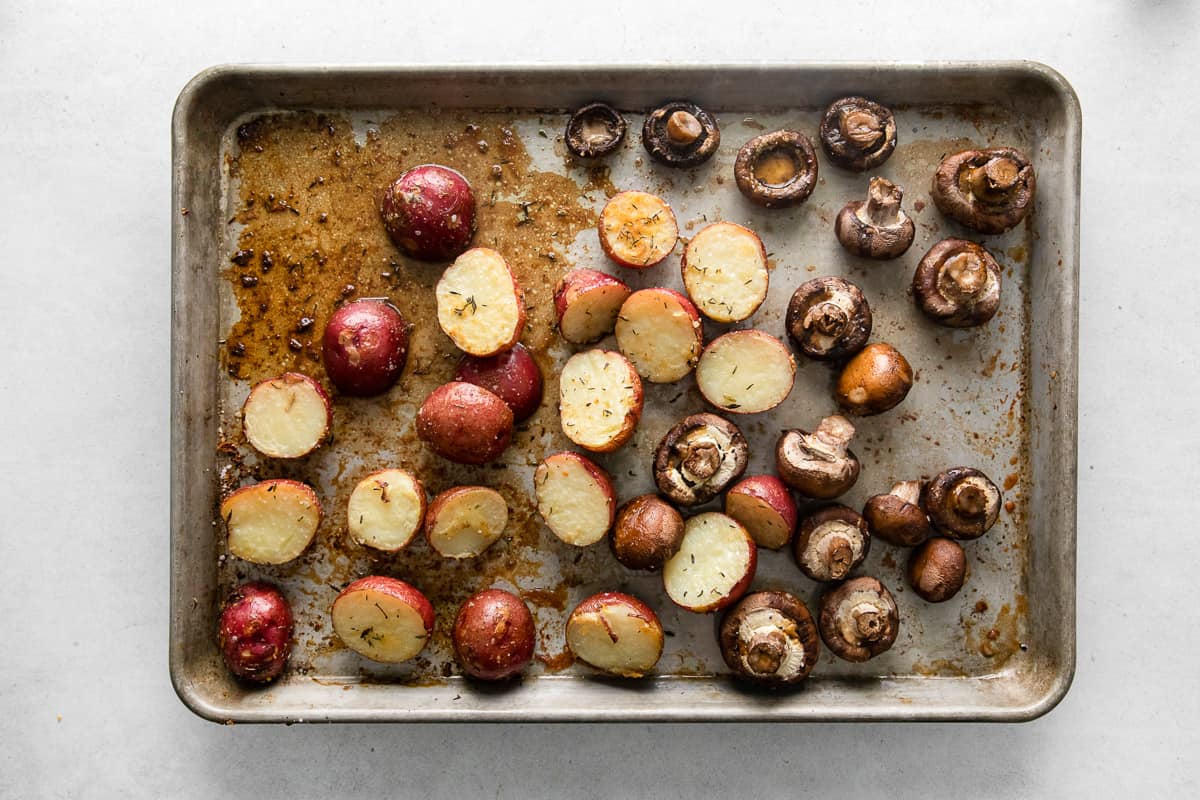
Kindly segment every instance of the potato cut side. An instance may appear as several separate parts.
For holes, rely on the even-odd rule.
[[[335,601],[332,612],[333,627],[339,638],[352,650],[367,658],[381,662],[394,663],[406,661],[418,655],[424,648],[431,634],[421,614],[408,602],[390,593],[375,589],[362,589],[344,593]]]
[[[766,298],[769,282],[766,251],[759,237],[747,228],[732,223],[720,222],[705,227],[692,238],[685,249],[682,265],[682,275],[687,294],[703,314],[718,322],[736,322],[746,319],[754,313]]]
[[[663,567],[664,586],[671,600],[682,607],[696,611],[706,611],[722,607],[745,591],[755,566],[755,546],[747,531],[732,518],[718,512],[708,512],[691,518],[687,521],[680,549]]]
[[[475,248],[460,255],[443,274],[436,287],[438,321],[441,328],[461,350],[472,355],[489,356],[507,349],[518,340],[524,321],[524,310],[519,290],[507,264],[499,252],[486,248]]]
[[[796,366],[792,355],[784,344],[770,335],[758,330],[743,330],[728,333],[711,342],[700,358],[696,374],[697,385],[706,400],[725,411],[742,414],[763,412],[778,406],[789,394],[793,386]]]
[[[623,677],[642,677],[656,665],[663,651],[664,637],[661,625],[644,619],[628,606],[618,603],[611,603],[596,611],[572,614],[567,624],[566,633],[567,646],[577,658],[598,669]]]
[[[673,291],[665,289],[646,289],[633,293],[621,307],[615,327],[617,345],[643,378],[654,383],[674,382],[686,376],[695,366],[703,345],[703,334],[698,313],[690,301]]]
[[[507,504],[500,492],[487,487],[473,486],[450,489],[435,498],[428,511],[426,523],[426,536],[431,547],[443,556],[451,558],[469,558],[479,555],[501,537],[507,524],[509,512]]]
[[[252,389],[243,406],[243,429],[248,442],[257,450],[267,456],[275,458],[297,458],[308,454],[326,438],[331,422],[331,407],[326,393],[313,379],[298,373],[289,373],[257,383]]]
[[[595,451],[606,452],[617,449],[631,437],[641,415],[643,398],[640,377],[626,358],[613,351],[591,350],[571,356],[560,374],[560,421],[565,435],[577,445]]]
[[[621,306],[632,291],[622,283],[604,283],[567,298],[566,307],[560,322],[560,333],[569,342],[583,344],[599,340],[613,331]]]
[[[641,269],[658,264],[672,252],[678,239],[677,221],[669,205],[658,196],[638,191],[625,191],[612,197],[601,212],[599,231],[603,250],[616,262],[624,266]]]
[[[538,511],[552,532],[563,542],[578,546],[587,546],[602,540],[611,527],[615,513],[615,494],[611,483],[601,469],[576,453],[560,453],[547,458],[536,468],[534,483]]]
[[[257,564],[283,564],[299,556],[313,539],[321,518],[321,506],[315,493],[308,485],[288,480],[269,480],[237,490],[221,503],[221,514],[227,525],[229,551],[237,557]]]
[[[347,514],[349,532],[354,540],[363,545],[385,551],[397,551],[407,546],[421,526],[426,506],[424,489],[414,476],[403,470],[393,469],[373,473],[358,483],[349,499]]]
[[[744,526],[756,544],[769,549],[778,549],[787,544],[791,537],[792,533],[780,513],[762,498],[747,493],[731,492],[726,495],[725,512]]]

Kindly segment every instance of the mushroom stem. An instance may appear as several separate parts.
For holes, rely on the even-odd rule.
[[[698,480],[702,481],[712,476],[720,465],[721,457],[720,450],[714,442],[706,441],[687,443],[682,451],[682,469],[685,474]]]
[[[995,197],[1002,196],[1007,193],[1017,184],[1020,173],[1020,166],[1013,159],[1006,157],[996,157],[989,160],[982,165],[968,170],[967,182],[972,192],[978,197]]]
[[[873,606],[866,606],[871,610],[859,612],[856,608],[855,617],[855,623],[858,634],[866,641],[876,641],[883,635],[886,627],[886,615],[882,614]]]
[[[964,516],[973,517],[982,516],[986,510],[987,504],[986,493],[978,486],[971,482],[964,481],[956,486],[951,493],[952,501],[956,510]]]
[[[834,415],[821,420],[813,434],[813,438],[833,449],[834,454],[844,453],[847,445],[853,437],[855,430],[852,424],[847,420],[839,415]]]
[[[761,629],[755,632],[749,644],[745,660],[748,667],[754,672],[760,674],[773,674],[778,671],[786,655],[787,643],[786,635],[776,627],[765,630]]]
[[[824,335],[832,337],[839,336],[850,320],[846,310],[834,302],[826,301],[814,305],[806,315],[803,323],[805,328],[812,328]]]
[[[683,110],[677,110],[669,116],[666,125],[667,136],[672,142],[682,145],[689,145],[698,139],[703,131],[702,127],[698,119],[692,114]]]
[[[946,297],[960,301],[972,298],[984,290],[987,284],[988,272],[984,263],[974,252],[966,251],[952,257],[946,261],[939,276],[939,288]]]
[[[902,188],[881,177],[872,177],[869,186],[867,202],[859,208],[859,218],[865,223],[881,227],[894,227],[901,224],[900,212],[903,195]]]
[[[848,574],[854,563],[854,553],[850,542],[845,537],[837,536],[831,538],[828,551],[830,577],[834,580],[840,580]]]
[[[911,480],[896,483],[891,489],[889,493],[912,505],[919,505],[921,490],[921,485],[920,481]]]
[[[866,149],[874,145],[884,134],[883,125],[878,116],[868,109],[860,108],[842,109],[839,121],[839,128],[842,135],[860,149]]]

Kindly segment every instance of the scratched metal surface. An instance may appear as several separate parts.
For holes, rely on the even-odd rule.
[[[635,73],[532,70],[520,77],[422,71],[423,81],[394,82],[392,71],[240,70],[213,75],[184,94],[176,131],[176,205],[193,208],[176,241],[176,388],[172,576],[172,675],[184,701],[208,718],[265,721],[344,719],[1019,719],[1043,713],[1064,693],[1074,666],[1074,332],[1078,119],[1069,88],[1035,66],[822,66],[772,68],[659,70],[660,89],[644,97]],[[537,170],[565,174],[578,182],[582,202],[599,211],[606,195],[564,156],[559,137],[567,115],[527,109],[567,108],[596,94],[632,110],[669,96],[691,96],[718,109],[723,144],[712,162],[681,172],[651,163],[640,146],[640,115],[628,111],[630,137],[607,162],[614,187],[659,193],[673,206],[685,239],[709,221],[736,221],[760,233],[773,262],[768,300],[751,319],[732,327],[706,323],[707,339],[731,328],[756,327],[781,337],[787,300],[799,282],[821,275],[842,275],[862,287],[875,313],[872,341],[890,341],[910,359],[918,378],[907,400],[891,413],[855,421],[862,476],[841,502],[855,508],[893,483],[959,465],[978,466],[1002,486],[1010,506],[986,537],[966,545],[970,571],[965,589],[950,602],[930,606],[907,589],[903,573],[908,552],[876,541],[859,573],[876,576],[895,593],[901,616],[900,635],[891,651],[863,665],[847,664],[824,650],[813,677],[802,691],[776,695],[743,690],[729,680],[715,643],[715,618],[677,609],[666,599],[659,576],[633,573],[617,564],[603,543],[578,553],[529,519],[536,533],[508,541],[509,559],[449,566],[420,550],[402,563],[381,563],[342,545],[345,501],[359,473],[405,460],[418,396],[354,410],[335,441],[291,474],[315,485],[328,512],[316,543],[300,564],[261,568],[222,558],[223,537],[212,513],[222,461],[213,451],[219,438],[235,429],[249,382],[229,379],[210,353],[239,314],[229,282],[213,274],[237,248],[238,227],[224,224],[241,188],[227,167],[237,123],[263,111],[314,108],[349,121],[360,143],[396,110],[438,99],[444,115],[462,108],[495,110],[514,127]],[[904,206],[917,222],[917,242],[901,259],[878,264],[846,255],[832,234],[832,219],[846,201],[864,196],[868,177],[836,169],[820,153],[821,179],[811,199],[798,209],[768,212],[745,202],[732,181],[732,161],[741,143],[764,130],[795,128],[814,138],[822,106],[836,95],[859,92],[875,95],[897,111],[900,145],[878,172],[906,188]],[[655,678],[635,684],[599,679],[584,666],[535,662],[522,682],[505,688],[479,687],[456,676],[446,634],[459,598],[491,584],[557,600],[533,605],[542,655],[561,654],[563,621],[573,604],[597,590],[623,589],[652,604],[670,635]],[[374,570],[438,586],[439,632],[420,660],[403,665],[375,665],[338,646],[327,613],[339,585]],[[1038,169],[1039,195],[1032,221],[1002,236],[976,237],[940,216],[928,198],[928,184],[941,155],[966,147],[1004,144],[1027,151]],[[245,691],[224,676],[213,642],[217,599],[235,583],[260,576],[281,584],[297,611],[296,651],[285,679],[265,690]],[[1002,308],[990,325],[958,332],[928,323],[915,308],[907,291],[917,260],[940,237],[961,234],[984,242],[1003,267]],[[596,458],[613,474],[621,501],[653,489],[648,467],[656,444],[676,419],[705,408],[690,377],[676,385],[647,385],[645,412],[633,441],[616,454]],[[795,388],[784,404],[769,413],[734,417],[751,441],[750,473],[770,471],[774,441],[782,428],[809,427],[834,410],[831,369],[798,356]],[[561,264],[612,271],[635,287],[664,285],[680,289],[679,248],[665,263],[639,274],[608,262],[590,228],[560,246]],[[509,492],[529,494],[536,460],[569,444],[553,424],[519,439],[493,475]],[[754,588],[786,588],[815,609],[822,588],[801,575],[787,552],[761,551]],[[576,349],[559,342],[546,355],[559,364]],[[394,429],[393,437],[356,436],[356,429]],[[322,94],[337,86],[350,89],[337,104]],[[285,103],[270,90],[277,85],[298,94]]]

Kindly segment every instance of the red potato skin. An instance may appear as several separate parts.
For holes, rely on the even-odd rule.
[[[571,617],[581,614],[595,613],[609,607],[616,606],[628,608],[639,618],[651,624],[660,624],[657,616],[651,608],[637,597],[620,592],[606,591],[591,596],[581,601],[571,613]]]
[[[500,354],[487,357],[465,356],[459,363],[454,379],[484,388],[501,398],[511,408],[515,423],[522,422],[536,412],[543,400],[543,377],[537,362],[525,347],[518,342],[512,349]]]
[[[787,487],[779,478],[773,475],[758,475],[745,478],[729,489],[726,498],[728,504],[728,496],[734,494],[742,494],[754,497],[764,502],[777,513],[786,529],[794,533],[798,520],[798,510],[795,501]],[[786,541],[781,547],[787,546]],[[747,526],[742,521],[743,527]]]
[[[293,629],[293,617],[288,602],[275,586],[261,582],[252,582],[235,588],[222,604],[218,632],[218,643],[227,668],[239,680],[260,684],[272,681],[284,671],[290,654]]]
[[[242,493],[257,489],[261,491],[261,487],[265,485],[288,485],[294,488],[299,488],[308,495],[317,511],[319,525],[324,516],[324,509],[314,489],[307,484],[295,480],[278,478],[264,480],[254,484],[240,487],[225,497],[222,503],[221,515],[225,516],[225,507],[233,498]]]
[[[574,269],[564,275],[555,287],[554,302],[556,321],[561,329],[562,321],[570,306],[577,302],[583,301],[588,293],[602,288],[613,287],[621,289],[626,297],[633,292],[626,283],[617,278],[606,273],[590,269]],[[576,342],[583,345],[589,342]]]
[[[488,463],[499,457],[510,443],[514,419],[512,410],[499,396],[483,388],[470,383],[455,381],[436,388],[423,402],[417,414],[417,432],[420,439],[425,442],[440,456],[456,463],[478,465]]]
[[[335,311],[326,324],[322,341],[324,365],[329,378],[342,394],[358,397],[376,396],[389,390],[400,377],[407,359],[409,327],[400,312],[388,302],[376,300],[360,300],[345,304]]]
[[[456,618],[452,634],[452,641],[457,661],[466,674],[479,680],[494,681],[504,680],[518,675],[533,658],[536,630],[533,618],[526,604],[517,596],[504,590],[488,589],[475,594],[463,603]]]
[[[372,575],[361,578],[344,587],[339,596],[362,590],[371,590],[392,596],[417,611],[421,617],[427,632],[432,632],[435,624],[435,612],[432,604],[422,592],[413,586],[401,580],[387,576]]]
[[[427,261],[450,261],[468,248],[475,229],[475,201],[470,184],[462,174],[448,167],[426,163],[408,170],[384,190],[380,203],[380,214],[389,237],[400,250],[414,258]]]

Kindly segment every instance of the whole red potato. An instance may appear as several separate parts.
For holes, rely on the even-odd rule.
[[[285,668],[290,653],[293,628],[293,619],[289,604],[277,588],[267,583],[254,582],[237,587],[224,601],[219,621],[218,642],[224,660],[231,673],[240,680],[256,683],[267,683],[278,677]]]
[[[487,389],[501,398],[512,410],[515,422],[522,422],[536,412],[543,398],[543,377],[537,362],[525,347],[518,342],[512,349],[494,356],[482,357],[467,355],[460,361],[454,379]]]
[[[452,633],[452,640],[456,658],[465,673],[477,679],[493,681],[502,680],[518,675],[532,659],[535,645],[536,630],[533,618],[526,604],[517,596],[504,590],[490,589],[479,592],[468,599],[459,610]]]
[[[417,414],[417,435],[440,456],[456,463],[479,465],[495,461],[507,447],[511,440],[513,425],[513,412],[500,397],[488,390],[470,383],[456,381],[437,387],[423,402]]]
[[[383,300],[358,300],[344,305],[337,309],[326,324],[323,337],[323,358],[327,374],[339,391],[349,396],[366,397],[382,394],[392,387],[399,377],[406,363],[408,344],[408,326],[398,309]]]
[[[389,237],[407,255],[426,261],[444,261],[453,259],[467,249],[475,229],[475,201],[470,184],[462,174],[451,168],[434,164],[425,164],[409,169],[385,189],[380,206],[380,212]]]

